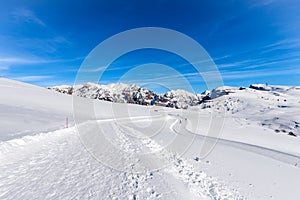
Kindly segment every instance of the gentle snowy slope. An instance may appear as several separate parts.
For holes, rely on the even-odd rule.
[[[248,123],[258,125],[268,130],[272,130],[274,133],[278,134],[294,136],[300,134],[300,92],[300,87],[269,86],[259,85],[251,85],[250,88],[246,88],[241,90],[237,88],[219,88],[212,92],[212,95],[216,96],[219,94],[224,93],[221,97],[213,99],[214,100],[204,103],[201,107],[209,111],[221,109],[225,109],[228,118],[234,118],[241,127],[247,126]]]
[[[55,130],[66,127],[66,118],[68,118],[69,126],[74,125],[73,118],[72,96],[62,94],[40,87],[7,79],[0,78],[0,90],[1,94],[0,99],[0,111],[1,129],[0,140],[8,140],[17,137]],[[97,102],[95,109],[95,113],[99,119],[113,116],[114,114],[110,102],[103,101],[102,103]],[[129,104],[128,108],[134,115],[142,115],[148,112],[148,108],[143,107],[136,111],[136,109],[129,109],[133,106]],[[82,98],[82,102],[90,103],[94,101]],[[86,110],[81,110],[83,116]],[[122,115],[122,112],[117,114]]]
[[[0,140],[8,140],[17,137],[49,130],[54,130],[65,126],[66,117],[72,117],[72,111],[71,98],[64,95],[58,94],[50,91],[46,91],[45,89],[27,84],[18,82],[11,80],[0,78],[0,89],[1,93],[0,98],[0,106],[1,114],[0,112],[1,129]]]

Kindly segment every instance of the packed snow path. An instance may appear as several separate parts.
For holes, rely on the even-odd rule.
[[[97,161],[86,149],[82,144],[75,128],[64,129],[52,132],[29,136],[0,143],[0,199],[7,199],[244,199],[245,194],[248,198],[264,199],[268,198],[273,199],[276,195],[267,184],[260,188],[267,190],[261,195],[259,186],[253,195],[249,191],[258,184],[265,184],[265,182],[260,180],[255,184],[255,180],[242,179],[250,189],[246,191],[240,191],[236,185],[243,187],[241,183],[231,183],[227,180],[215,178],[207,174],[206,170],[215,169],[219,173],[226,170],[226,163],[222,159],[226,158],[231,169],[230,174],[238,174],[240,169],[245,174],[245,169],[251,174],[247,176],[261,176],[268,181],[274,182],[285,192],[277,194],[278,199],[284,197],[289,189],[291,197],[295,197],[297,190],[294,185],[283,187],[299,177],[298,168],[283,160],[278,159],[283,153],[239,143],[221,140],[216,147],[210,158],[216,165],[211,164],[208,160],[201,161],[196,158],[203,140],[203,136],[197,136],[184,156],[179,156],[176,152],[181,151],[180,147],[186,143],[186,139],[195,136],[185,129],[185,122],[180,123],[180,119],[172,117],[167,117],[167,124],[153,140],[146,136],[152,132],[146,129],[133,127],[125,118],[117,123],[113,120],[101,120],[97,121],[116,145],[125,151],[136,153],[144,151],[153,153],[148,158],[149,163],[156,165],[161,162],[168,165],[153,171],[145,169],[144,173],[124,172],[113,169]],[[138,160],[134,157],[129,157],[125,154],[119,158],[123,161],[122,165],[128,165],[134,169],[134,165],[144,166],[145,160]],[[174,133],[179,139],[180,143],[164,148]],[[84,123],[86,132],[92,135],[97,134],[89,122]],[[275,171],[279,173],[285,172],[286,180],[279,177],[273,180],[272,176]],[[152,128],[161,122],[164,118],[157,118],[153,121]],[[115,152],[104,154],[104,158],[110,158]],[[136,118],[136,123],[144,123],[143,118]],[[271,167],[267,169],[262,168],[260,164]],[[224,165],[221,170],[218,160]],[[255,159],[256,165],[250,165]],[[239,162],[236,161],[235,156],[239,157]],[[291,156],[292,160],[298,157]],[[270,159],[267,155],[273,155]]]
[[[100,163],[88,153],[81,143],[79,138],[74,128],[70,128],[47,133],[43,133],[33,136],[26,136],[20,139],[16,139],[5,142],[1,144],[0,165],[0,199],[7,199],[97,199],[155,199],[159,198],[164,199],[230,199],[237,198],[225,187],[214,179],[207,176],[204,172],[195,170],[194,167],[185,160],[176,155],[166,151],[162,154],[156,155],[162,157],[159,159],[166,159],[170,165],[165,168],[138,174],[118,171],[110,168]],[[114,122],[105,122],[104,124],[111,128],[110,130],[117,134],[119,144],[122,148],[137,149],[141,147],[141,143],[125,134],[124,130],[129,130],[124,127],[120,126]],[[154,141],[150,139],[142,139],[143,146],[147,148],[151,151],[155,151],[161,147]]]

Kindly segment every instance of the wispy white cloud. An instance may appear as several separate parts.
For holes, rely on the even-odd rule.
[[[298,64],[300,60],[300,39],[294,38],[288,39],[280,40],[276,42],[262,46],[261,46],[256,49],[250,49],[246,51],[232,54],[223,57],[216,62],[217,65],[220,70],[234,70],[235,68],[247,70],[248,69],[260,69],[267,66],[270,67],[275,66],[273,67],[278,67],[278,65],[282,65],[286,66],[294,64]]]
[[[14,57],[0,57],[0,64],[28,64],[41,63],[45,61],[43,60],[33,58],[29,59],[31,58]]]
[[[290,64],[295,62],[300,61],[300,58],[293,58],[295,59],[281,60],[277,60],[269,61],[258,64],[251,64],[248,66],[243,68],[246,69],[254,69],[263,67],[268,66],[278,66],[279,64],[283,65],[284,64]]]
[[[263,60],[264,59],[246,59],[248,60],[244,60],[233,62],[226,62],[217,64],[217,67],[221,69],[229,68],[233,68],[237,67],[246,66],[250,65],[254,63],[257,63]]]
[[[224,71],[220,72],[220,75],[222,79],[230,80],[235,79],[251,78],[267,76],[283,75],[292,74],[300,74],[300,69],[296,67],[289,67],[282,70],[270,70],[266,69],[258,70],[244,70],[228,71]],[[190,81],[196,80],[199,81],[199,73],[189,73],[185,74],[181,74],[187,77],[188,77]],[[212,78],[218,76],[219,76],[218,73],[211,71],[207,71],[209,72],[204,72],[200,75]],[[173,78],[174,78],[174,76],[172,77],[167,77],[168,79]],[[163,80],[163,78],[160,79]]]
[[[249,49],[242,51],[237,52],[228,54],[214,59],[214,61],[219,61],[220,64],[231,64],[227,62],[229,61],[227,60],[235,60],[235,62],[240,62],[240,59],[244,57],[248,58],[252,55],[260,56],[259,60],[260,58],[261,60],[265,59],[269,59],[269,57],[264,57],[268,55],[265,54],[275,51],[280,50],[293,50],[295,54],[296,53],[300,53],[300,39],[298,38],[288,38],[290,39],[286,39],[275,41],[275,42],[259,46]],[[282,54],[282,56],[286,56],[286,54]]]
[[[296,67],[287,67],[283,70],[281,69],[275,70],[263,69],[251,70],[245,70],[227,71],[223,71],[219,74],[214,71],[210,71],[199,73],[198,72],[186,73],[161,77],[154,78],[146,80],[138,79],[133,81],[132,84],[135,81],[143,82],[146,81],[165,82],[163,81],[177,80],[177,78],[181,76],[182,77],[188,78],[189,81],[196,82],[198,81],[203,82],[202,78],[199,77],[205,77],[209,80],[214,80],[216,77],[218,81],[220,77],[224,80],[232,80],[236,79],[253,78],[267,76],[285,75],[292,74],[300,74],[300,69]]]
[[[54,34],[50,33],[49,32],[49,36],[47,38],[44,34],[42,38],[17,38],[12,41],[12,43],[16,45],[19,49],[23,49],[29,51],[48,53],[48,54],[53,53],[57,53],[57,50],[62,47],[66,47],[72,44],[69,40],[61,36],[51,36]]]
[[[1,66],[0,64],[0,71],[7,70],[10,68],[7,66]]]
[[[212,30],[208,33],[209,37],[212,37],[213,35],[221,30],[226,28],[226,25],[238,17],[239,16],[233,16],[233,15],[229,17],[224,19],[213,25]]]
[[[7,74],[8,69],[9,71],[9,67],[4,65],[2,67],[0,64],[0,77],[5,77]]]
[[[250,6],[251,8],[262,7],[267,6],[273,3],[275,1],[271,0],[255,0],[253,1],[252,1]]]
[[[68,59],[47,59],[36,57],[1,57],[0,55],[0,76],[2,76],[13,79],[23,81],[37,81],[50,78],[49,76],[30,76],[31,74],[26,74],[29,75],[29,76],[15,77],[14,76],[14,69],[17,68],[26,72],[26,67],[24,66],[33,65],[39,65],[53,63],[62,64],[64,65],[74,61],[79,61],[83,59],[83,57],[79,57]],[[61,71],[68,72],[68,71],[72,71],[73,72],[78,70],[76,69],[71,70],[68,68],[64,69],[62,68],[61,67]]]
[[[97,72],[104,71],[102,72],[107,71],[116,71],[121,70],[130,69],[134,66],[130,66],[124,65],[126,66],[110,67],[105,66],[95,67],[97,68],[93,67],[84,67],[86,68],[81,70],[84,72]]]
[[[6,43],[12,49],[16,51],[34,52],[41,53],[57,53],[57,51],[63,47],[66,47],[72,44],[72,42],[62,35],[58,35],[56,30],[46,24],[34,11],[27,8],[22,7],[20,8],[16,8],[11,14],[15,20],[14,29],[10,30],[19,34],[8,34],[4,36],[0,36],[0,42]],[[36,25],[36,29],[42,33],[38,35],[33,34],[25,37],[22,32],[22,27],[32,27],[26,25]],[[1,51],[3,47],[0,47]]]
[[[279,41],[273,44],[268,45],[262,48],[262,51],[260,51],[261,54],[265,54],[267,53],[276,51],[281,50],[291,50],[300,49],[300,40],[298,39],[293,39],[291,40],[285,40]]]
[[[95,68],[93,67],[88,68],[90,67],[86,67],[80,70],[83,72],[96,72],[105,71],[107,67],[108,66],[102,66],[98,67]]]
[[[300,69],[299,69],[296,67],[290,67],[283,70],[256,70],[236,71],[226,72],[222,72],[222,78],[227,80],[230,79],[230,80],[235,79],[251,78],[269,76],[283,75],[296,74],[300,74]]]
[[[224,70],[229,69],[234,70],[235,68],[244,69],[254,69],[269,66],[277,66],[280,64],[291,64],[300,61],[300,57],[299,56],[285,55],[281,55],[283,56],[279,56],[276,58],[266,58],[252,59],[234,62],[222,63],[217,65],[220,70]]]
[[[84,57],[79,57],[68,59],[46,59],[38,57],[1,57],[0,55],[0,65],[5,65],[8,67],[9,65],[18,64],[38,64],[53,63],[57,63],[70,62],[80,60],[84,59],[82,58]]]
[[[15,80],[22,81],[26,81],[24,82],[28,81],[30,82],[31,81],[39,81],[49,79],[53,77],[51,76],[21,76],[17,77],[9,77]]]
[[[16,20],[21,21],[28,23],[33,23],[37,24],[41,26],[46,26],[46,24],[38,17],[36,15],[33,11],[25,8],[18,8],[14,10],[12,14]]]

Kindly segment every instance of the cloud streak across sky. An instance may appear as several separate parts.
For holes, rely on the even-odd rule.
[[[36,16],[34,12],[28,9],[24,8],[18,8],[14,10],[12,14],[17,21],[29,23],[35,23],[41,26],[43,26],[45,27],[46,25],[41,19]]]

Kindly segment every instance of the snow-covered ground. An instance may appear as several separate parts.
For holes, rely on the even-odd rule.
[[[23,83],[0,78],[0,122],[0,199],[299,199],[300,195],[299,185],[300,181],[300,145],[299,134],[300,89],[296,87],[263,87],[240,90],[235,88],[219,88],[212,92],[217,98],[204,104],[183,110],[153,106],[145,106],[129,104],[121,104],[83,98],[78,98],[82,104],[93,103],[96,119],[83,122],[74,126],[72,102],[72,96]],[[206,138],[210,125],[219,116],[224,116],[224,125],[218,141],[211,153],[203,159],[201,156],[201,148],[205,143],[214,142],[215,138]],[[103,136],[110,142],[108,146],[103,146]],[[83,109],[78,111],[83,117],[87,112]],[[69,121],[69,128],[65,128],[67,117]]]

